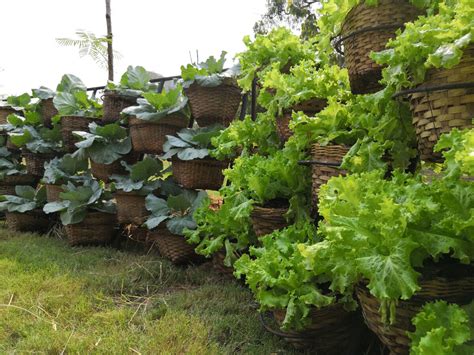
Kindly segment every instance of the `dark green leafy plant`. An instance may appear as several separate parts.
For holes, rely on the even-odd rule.
[[[113,214],[116,212],[115,204],[111,201],[112,195],[107,191],[95,180],[88,180],[77,186],[70,182],[63,186],[64,192],[60,192],[60,201],[50,202],[44,206],[43,210],[46,214],[60,212],[61,221],[63,225],[76,224],[82,222],[89,211],[98,211]]]
[[[5,179],[6,176],[19,175],[26,174],[26,170],[25,166],[21,162],[21,157],[16,154],[14,154],[8,150],[4,145],[0,149],[0,181]]]
[[[38,98],[40,100],[45,100],[54,98],[54,97],[56,94],[56,92],[46,87],[42,86],[40,88],[36,89],[32,89],[32,93],[34,98]]]
[[[51,129],[40,126],[35,127],[33,126],[26,125],[14,129],[8,133],[12,143],[18,147],[23,147],[27,150],[33,153],[48,154],[62,151],[62,138],[59,126],[55,125]]]
[[[70,181],[73,182],[82,182],[92,178],[88,169],[89,165],[87,159],[81,159],[70,154],[66,154],[61,158],[56,157],[45,164],[45,172],[42,181],[46,184],[55,184],[57,185],[66,183]]]
[[[0,211],[4,211],[13,212],[23,213],[37,209],[42,208],[46,201],[46,192],[44,186],[37,189],[31,186],[16,186],[15,191],[16,195],[5,195],[1,196]]]
[[[146,209],[152,213],[145,223],[145,226],[150,230],[159,227],[162,223],[166,221],[166,228],[172,233],[178,235],[184,235],[184,229],[196,229],[196,223],[193,218],[193,214],[207,196],[206,191],[198,191],[184,190],[181,194],[174,196],[172,195],[168,196],[166,200],[155,196],[151,194],[146,197]]]
[[[28,93],[24,93],[18,96],[11,96],[7,97],[7,104],[16,109],[22,110],[23,109],[29,106],[31,101],[31,97]]]
[[[110,81],[107,85],[106,90],[109,90],[117,92],[123,95],[138,97],[142,95],[142,93],[149,92],[153,92],[157,90],[158,86],[155,84],[150,82],[151,77],[144,67],[140,66],[128,66],[127,70],[121,77],[120,81],[118,85]]]

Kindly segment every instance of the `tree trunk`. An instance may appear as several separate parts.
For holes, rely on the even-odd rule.
[[[108,41],[107,46],[107,55],[108,65],[107,63],[108,71],[108,80],[113,81],[114,79],[113,56],[113,50],[112,41],[113,37],[112,35],[111,12],[111,0],[105,0],[106,6],[106,12],[107,34]]]

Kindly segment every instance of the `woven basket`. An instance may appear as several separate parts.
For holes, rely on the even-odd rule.
[[[157,123],[144,121],[134,117],[130,117],[129,121],[131,141],[132,141],[133,150],[140,153],[161,154],[163,153],[163,145],[166,141],[166,135],[173,135],[179,130],[188,126],[188,119],[183,115],[179,113],[175,113]]]
[[[170,260],[174,264],[181,264],[198,261],[202,259],[202,257],[196,254],[193,246],[187,243],[185,237],[173,234],[165,228],[160,228],[148,232],[147,243],[153,242],[158,248],[161,255],[165,258]]]
[[[72,131],[88,131],[88,127],[89,123],[91,123],[93,119],[91,118],[80,116],[63,116],[61,119],[61,131],[63,142],[65,149],[68,153],[72,153],[78,149],[75,145],[78,139],[77,137],[73,135]]]
[[[228,161],[220,161],[213,159],[197,159],[185,161],[174,158],[172,160],[172,167],[173,175],[176,181],[185,188],[190,189],[196,189],[219,190],[223,184],[224,178],[222,171],[228,167]]]
[[[11,138],[9,137],[7,137],[6,144],[7,149],[12,152],[19,152],[21,151],[20,147],[17,146],[11,142]]]
[[[97,245],[106,244],[112,240],[116,233],[116,215],[102,212],[88,212],[86,216],[82,222],[65,226],[66,233],[68,238],[68,241],[71,246],[82,245],[90,245],[88,244]]]
[[[312,99],[300,103],[294,106],[289,110],[285,110],[282,116],[276,118],[276,126],[277,132],[281,142],[286,142],[293,134],[290,129],[289,126],[292,117],[292,113],[301,111],[307,115],[314,115],[320,112],[327,104],[327,100],[323,99]]]
[[[137,162],[139,158],[139,154],[132,152],[122,157],[122,159],[116,161],[110,164],[103,164],[97,163],[91,160],[91,172],[94,177],[105,182],[110,182],[110,176],[115,174],[120,175],[126,175],[127,173],[125,169],[121,164],[122,160],[129,164],[133,164]]]
[[[146,218],[149,214],[145,206],[145,196],[144,196],[130,192],[117,191],[115,194],[115,198],[117,205],[117,218],[119,223],[122,224],[134,223],[135,224],[140,225],[145,222]]]
[[[311,323],[306,329],[299,331],[276,331],[272,329],[264,322],[265,329],[276,335],[282,337],[297,349],[302,350],[307,350],[311,349],[312,353],[323,354],[355,354],[360,342],[360,335],[364,326],[360,312],[347,312],[340,303],[321,308],[311,308],[309,316]],[[281,326],[285,317],[286,310],[273,310],[273,317],[278,325]]]
[[[103,114],[102,121],[105,123],[112,123],[120,120],[120,115],[122,110],[128,107],[133,106],[137,104],[137,98],[132,96],[127,95],[123,95],[113,91],[105,91],[103,97]]]
[[[218,123],[224,126],[228,126],[235,117],[241,101],[241,91],[234,80],[228,79],[220,85],[216,87],[204,87],[200,86],[195,83],[184,91],[189,100],[189,104],[191,109],[192,115],[200,127],[203,127]]]
[[[52,126],[52,117],[53,117],[58,114],[58,111],[54,105],[53,101],[53,97],[48,99],[44,100],[41,101],[40,106],[40,112],[43,119],[43,122],[46,127],[51,128]]]
[[[346,172],[338,167],[342,162],[344,157],[348,152],[350,148],[342,145],[335,145],[323,146],[319,144],[314,144],[312,148],[312,156],[313,160],[312,169],[312,206],[315,211],[317,209],[318,201],[318,196],[320,187],[325,184],[333,177],[346,174]],[[331,165],[324,165],[329,164]]]
[[[254,206],[251,215],[252,226],[257,237],[260,237],[271,233],[277,230],[282,229],[288,226],[288,223],[284,215],[288,212],[288,208],[269,208]]]
[[[62,185],[49,184],[45,184],[47,200],[49,202],[53,202],[58,201],[60,200],[60,196],[59,196],[61,192],[64,192]]]
[[[0,107],[0,124],[6,124],[8,123],[7,120],[8,115],[12,114],[16,114],[20,113],[16,110],[10,107]]]
[[[36,232],[40,233],[44,232],[48,229],[49,225],[49,219],[42,210],[34,210],[23,213],[11,212],[5,212],[7,225],[9,229],[17,231],[28,232]]]
[[[15,175],[5,176],[3,180],[0,181],[0,195],[15,195],[15,188],[17,185],[22,186],[31,186],[35,187],[39,180],[39,178],[31,175],[25,174],[20,175]]]
[[[474,297],[474,266],[458,264],[460,270],[464,269],[460,276],[454,277],[444,277],[438,276],[422,277],[419,283],[421,290],[414,295],[410,300],[404,301],[399,301],[396,307],[396,322],[392,325],[384,324],[381,319],[380,306],[380,301],[370,294],[368,289],[364,286],[358,286],[356,290],[358,298],[360,302],[365,320],[368,326],[390,350],[390,354],[408,354],[410,341],[406,333],[408,331],[414,331],[414,327],[411,322],[411,320],[424,304],[428,302],[441,299],[451,303],[466,304],[472,301]]]
[[[23,151],[22,154],[25,160],[26,168],[28,174],[40,177],[44,176],[44,164],[49,161],[53,159],[57,155],[51,154],[37,154],[29,152]]]
[[[410,105],[412,113],[412,121],[416,131],[418,143],[418,149],[423,160],[439,160],[443,156],[439,153],[433,153],[433,147],[437,142],[441,134],[448,132],[454,128],[462,129],[467,128],[472,129],[472,119],[474,116],[474,88],[456,89],[437,91],[414,93],[409,95]],[[474,45],[470,45],[465,51],[460,63],[456,66],[450,69],[437,69],[428,71],[426,77],[425,82],[417,88],[434,87],[445,84],[453,84],[463,82],[474,82]]]
[[[369,6],[363,3],[354,7],[347,15],[343,24],[341,33],[342,41],[344,48],[345,64],[348,69],[351,87],[353,94],[362,94],[375,92],[383,88],[378,82],[381,78],[381,67],[377,64],[369,57],[370,53],[384,50],[386,44],[390,39],[395,37],[395,33],[397,29],[403,27],[404,23],[413,21],[422,13],[419,9],[412,5],[406,0],[378,0],[378,6]]]

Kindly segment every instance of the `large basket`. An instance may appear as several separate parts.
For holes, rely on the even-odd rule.
[[[283,338],[297,349],[302,350],[310,350],[315,353],[320,354],[353,354],[357,353],[357,349],[360,342],[360,335],[364,327],[360,312],[349,312],[345,310],[341,304],[335,304],[318,309],[313,307],[310,311],[309,317],[311,321],[309,326],[303,330],[299,331],[281,331],[272,329],[267,323],[262,315],[261,320],[266,330],[274,334]],[[285,317],[285,310],[273,310],[273,318],[280,327]]]
[[[254,206],[251,215],[252,226],[257,237],[260,237],[271,233],[274,231],[285,228],[289,225],[284,215],[288,212],[288,208],[269,208]]]
[[[195,83],[188,88],[183,90],[189,99],[189,103],[193,117],[201,128],[203,127],[218,123],[224,126],[228,126],[235,117],[242,99],[241,92],[234,79],[226,79],[222,84],[216,87],[202,87]]]
[[[58,114],[58,111],[54,105],[53,101],[53,97],[48,99],[44,100],[41,101],[40,106],[40,110],[43,120],[44,125],[49,128],[53,127],[52,126],[52,117],[53,117]]]
[[[72,132],[75,131],[88,131],[88,127],[89,123],[91,123],[93,119],[91,118],[80,116],[63,116],[61,119],[61,131],[63,142],[65,149],[68,153],[72,153],[78,149],[75,145],[78,139]]]
[[[15,195],[15,186],[31,186],[35,187],[39,180],[40,177],[26,174],[22,174],[20,175],[13,175],[5,176],[3,180],[0,181],[0,195]]]
[[[49,184],[45,184],[47,200],[49,202],[53,202],[58,201],[60,200],[60,196],[59,196],[61,192],[64,192],[62,185]]]
[[[19,114],[19,111],[16,110],[11,107],[0,107],[0,124],[6,124],[8,123],[7,120],[8,115],[13,114]]]
[[[115,198],[117,205],[117,218],[119,223],[122,224],[134,223],[135,224],[140,225],[145,222],[146,218],[149,214],[145,206],[145,196],[140,195],[132,192],[117,191],[115,194]]]
[[[342,145],[335,145],[323,146],[319,144],[314,144],[312,148],[312,206],[315,211],[318,204],[318,195],[321,186],[325,184],[333,177],[346,174],[346,172],[339,168],[342,162],[344,157],[348,152],[350,148]]]
[[[114,237],[116,233],[116,215],[103,212],[88,212],[86,216],[82,222],[65,226],[68,241],[71,246],[82,245],[101,245],[110,242]]]
[[[193,246],[187,243],[185,237],[173,234],[165,228],[160,228],[148,232],[147,240],[149,243],[152,239],[158,247],[160,254],[165,258],[170,260],[174,264],[181,264],[198,261],[202,259],[202,257],[196,254]]]
[[[327,100],[315,98],[315,99],[308,100],[295,105],[289,110],[285,110],[282,116],[276,118],[276,126],[277,132],[281,142],[286,142],[293,134],[290,129],[289,126],[292,117],[292,113],[301,111],[307,115],[314,115],[320,112],[327,104]]]
[[[178,159],[172,159],[172,169],[174,178],[179,184],[188,189],[196,189],[219,190],[223,184],[224,178],[222,172],[228,165],[228,161],[220,161],[213,159],[197,159],[185,161]]]
[[[403,27],[406,22],[410,22],[416,19],[422,12],[406,0],[379,0],[377,6],[370,6],[363,3],[354,7],[347,15],[343,24],[341,34],[341,38],[344,48],[345,63],[348,70],[351,87],[353,94],[362,94],[375,92],[383,88],[378,82],[381,78],[381,72],[382,68],[369,57],[370,53],[384,50],[387,42],[396,35],[396,30]]]
[[[34,210],[23,213],[13,212],[6,212],[5,215],[8,228],[16,231],[29,232],[36,232],[40,233],[44,232],[48,229],[49,225],[49,219],[42,210]]]
[[[102,121],[105,123],[112,123],[120,120],[120,115],[123,109],[137,104],[137,98],[133,96],[120,94],[116,92],[112,91],[105,91],[103,97],[103,114]]]
[[[420,281],[421,290],[415,294],[412,298],[406,301],[399,301],[396,307],[396,319],[394,325],[387,325],[382,322],[380,310],[381,302],[370,294],[369,290],[364,286],[356,287],[357,295],[361,305],[363,314],[367,325],[389,349],[391,354],[408,354],[409,350],[410,341],[406,333],[414,330],[411,320],[419,311],[422,306],[427,302],[441,299],[451,303],[466,304],[472,301],[474,297],[474,267],[470,265],[463,265],[459,264],[458,267],[460,271],[459,275],[442,276],[432,275],[423,277]],[[439,267],[440,271],[443,272],[443,268]]]
[[[94,177],[105,182],[110,182],[110,176],[115,174],[118,175],[126,175],[127,171],[126,170],[121,163],[122,160],[129,164],[133,164],[137,162],[139,158],[139,154],[133,153],[129,153],[128,155],[124,156],[120,159],[110,164],[103,164],[97,163],[91,160],[91,172]]]
[[[438,160],[442,157],[440,153],[433,153],[433,147],[437,142],[441,134],[449,132],[452,128],[457,128],[461,129],[473,127],[472,122],[474,115],[474,87],[468,88],[456,88],[448,90],[444,90],[436,89],[443,85],[454,85],[467,82],[474,83],[474,45],[470,45],[465,51],[460,63],[456,66],[450,69],[434,69],[427,72],[425,82],[416,89],[425,89],[428,91],[414,93],[409,95],[410,105],[412,113],[412,121],[416,131],[418,143],[418,149],[423,160]]]
[[[44,164],[55,158],[56,154],[39,154],[23,151],[22,154],[25,159],[26,169],[28,174],[40,177],[44,176]]]
[[[182,128],[188,127],[188,119],[180,113],[175,113],[157,122],[148,122],[134,117],[130,117],[129,121],[131,141],[132,141],[133,150],[140,153],[161,154],[163,153],[163,145],[166,141],[166,135],[173,135]]]

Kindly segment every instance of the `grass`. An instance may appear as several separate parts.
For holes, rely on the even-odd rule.
[[[282,341],[264,331],[259,323],[257,311],[251,293],[236,281],[220,279],[208,264],[178,268],[154,255],[143,255],[125,252],[110,248],[70,248],[65,241],[56,238],[13,232],[0,228],[0,353],[34,353],[57,354],[67,353],[120,354],[174,354],[179,353],[202,354],[219,354],[242,353],[254,354],[291,353],[291,349]]]

